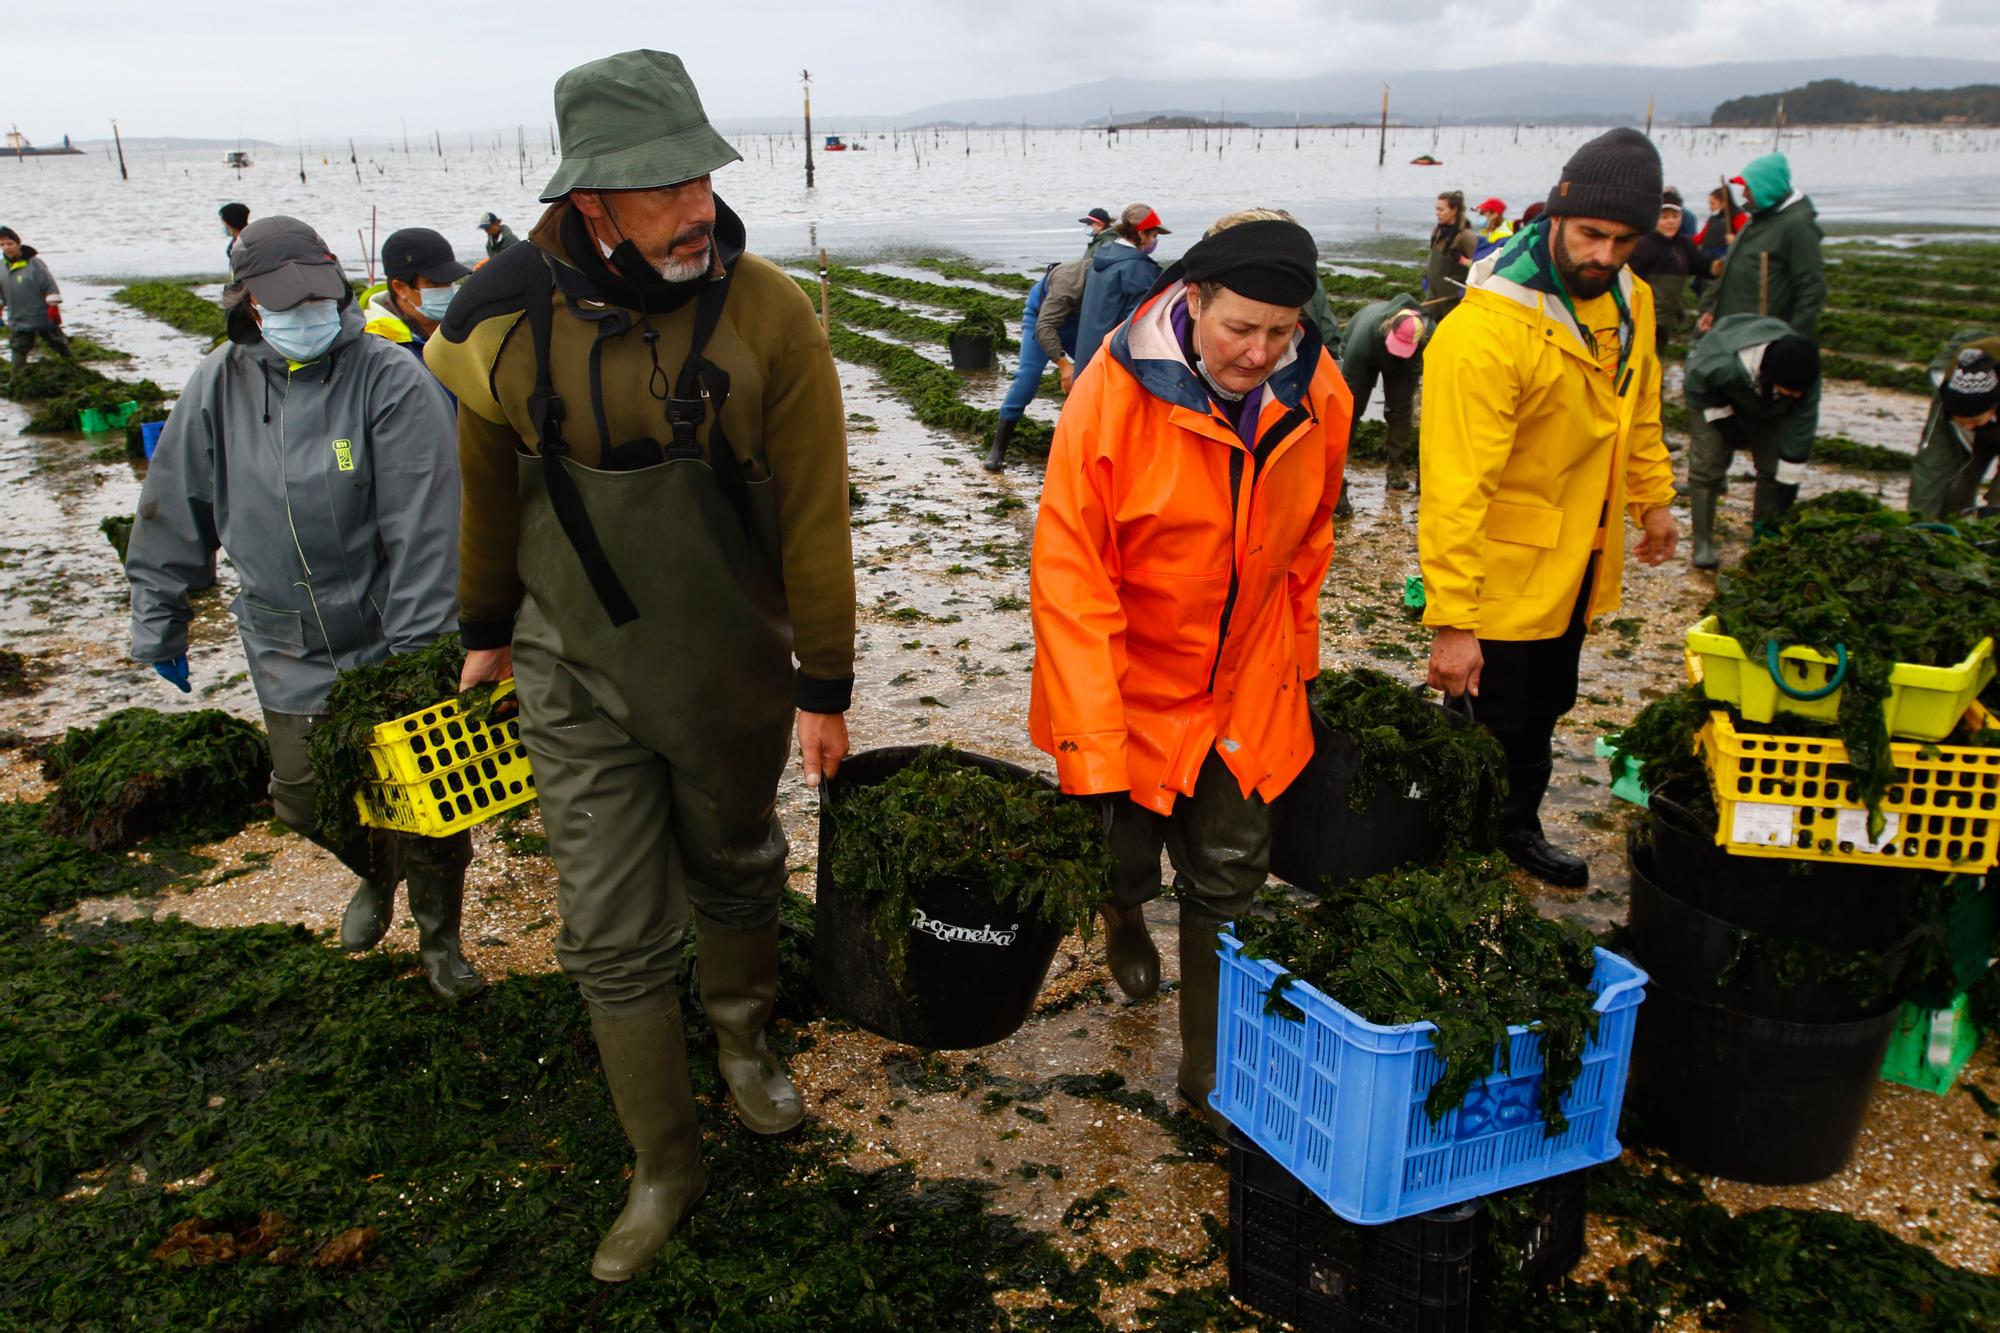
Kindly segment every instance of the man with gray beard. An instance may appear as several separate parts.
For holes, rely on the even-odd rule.
[[[826,337],[798,284],[747,249],[744,224],[713,191],[710,174],[740,157],[711,127],[679,58],[641,49],[571,69],[555,86],[562,158],[528,242],[503,251],[466,282],[426,350],[426,362],[457,396],[462,492],[460,627],[467,654],[465,685],[517,675],[523,733],[559,878],[557,957],[585,1000],[618,1117],[636,1154],[625,1206],[594,1254],[593,1275],[622,1282],[653,1260],[706,1187],[678,993],[684,932],[693,907],[701,997],[738,1119],[757,1134],[782,1133],[802,1121],[804,1104],[763,1035],[777,995],[778,908],[788,863],[774,798],[796,732],[808,785],[833,774],[848,747],[844,718],[853,683],[855,612],[842,401]]]

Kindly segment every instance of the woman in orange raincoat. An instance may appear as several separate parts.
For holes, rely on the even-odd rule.
[[[1227,226],[1199,242],[1093,359],[1064,407],[1051,450],[1034,543],[1032,590],[1037,649],[1029,727],[1034,744],[1054,756],[1064,792],[1103,798],[1115,867],[1112,897],[1103,905],[1113,977],[1135,998],[1157,990],[1159,961],[1139,912],[1158,893],[1161,846],[1174,864],[1180,906],[1182,1093],[1205,1111],[1214,1080],[1218,927],[1247,908],[1268,874],[1270,802],[1295,778],[1313,751],[1304,685],[1319,670],[1319,589],[1329,566],[1349,430],[1351,396],[1313,326],[1299,317],[1317,285],[1315,245],[1302,226],[1279,217]]]

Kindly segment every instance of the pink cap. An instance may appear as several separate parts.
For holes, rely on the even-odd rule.
[[[1421,317],[1414,313],[1405,311],[1395,316],[1390,323],[1386,337],[1386,349],[1396,357],[1406,359],[1414,355],[1419,345],[1422,326]]]

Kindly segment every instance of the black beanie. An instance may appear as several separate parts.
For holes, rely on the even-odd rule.
[[[1820,375],[1820,353],[1815,341],[1800,335],[1792,334],[1774,340],[1766,346],[1761,365],[1761,376],[1766,396],[1774,388],[1783,388],[1803,395],[1818,382]]]
[[[1967,347],[1960,350],[1951,375],[1941,387],[1940,394],[1946,415],[1956,418],[1979,417],[2000,404],[2000,366],[1991,355],[1977,348]]]
[[[1630,127],[1611,130],[1580,147],[1565,164],[1561,179],[1548,196],[1545,214],[1552,217],[1570,216],[1595,217],[1621,223],[1643,233],[1653,230],[1662,211],[1663,171],[1660,156],[1650,139]]]
[[[1239,223],[1205,237],[1186,252],[1179,266],[1189,283],[1214,282],[1251,300],[1279,306],[1303,307],[1317,290],[1317,248],[1309,232],[1294,221],[1268,220]]]

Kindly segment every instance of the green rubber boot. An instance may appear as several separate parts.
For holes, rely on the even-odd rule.
[[[690,1086],[683,1023],[677,1000],[670,993],[662,1008],[612,1019],[593,1011],[590,1020],[618,1117],[636,1156],[625,1205],[600,1242],[592,1262],[592,1276],[604,1282],[626,1282],[653,1261],[706,1188],[707,1176],[700,1154],[700,1135]]]
[[[1107,966],[1120,990],[1131,999],[1144,999],[1157,994],[1160,977],[1160,957],[1144,919],[1142,906],[1122,908],[1107,898],[1099,904],[1098,911],[1104,922]]]
[[[1719,566],[1719,558],[1714,541],[1714,528],[1719,495],[1713,487],[1694,487],[1689,492],[1692,523],[1692,564],[1695,569],[1712,570]]]
[[[1180,975],[1179,1022],[1182,1052],[1177,1074],[1177,1088],[1219,1137],[1227,1131],[1227,1120],[1211,1107],[1208,1097],[1215,1087],[1219,1018],[1219,982],[1218,931],[1226,921],[1183,897],[1180,907],[1179,952]]]
[[[381,885],[364,878],[359,880],[343,914],[340,930],[340,942],[343,949],[350,952],[364,952],[373,948],[385,937],[393,918],[394,884]]]
[[[804,1118],[802,1099],[781,1063],[765,1042],[765,1032],[777,994],[778,926],[775,920],[766,928],[745,932],[727,930],[697,917],[697,969],[702,1004],[717,1037],[719,1069],[731,1093],[738,1119],[755,1134],[781,1134],[797,1126]]]
[[[469,833],[441,839],[413,839],[406,855],[406,890],[410,911],[418,926],[420,956],[432,991],[449,1002],[467,999],[485,990],[486,982],[463,957],[460,933],[465,870],[470,860]]]

